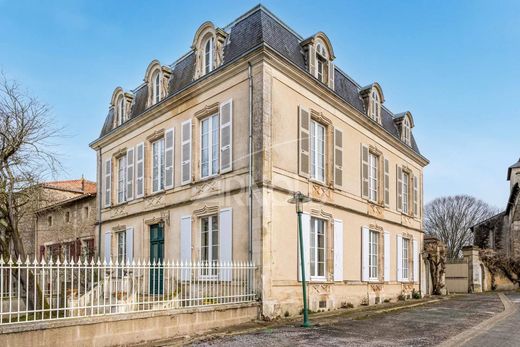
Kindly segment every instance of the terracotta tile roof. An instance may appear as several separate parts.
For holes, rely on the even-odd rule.
[[[95,194],[97,190],[96,187],[96,183],[82,178],[82,179],[55,181],[46,182],[42,184],[45,187],[76,192],[91,194]]]

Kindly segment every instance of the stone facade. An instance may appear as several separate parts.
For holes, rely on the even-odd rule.
[[[72,245],[72,240],[79,240],[93,239],[95,235],[95,227],[97,206],[96,201],[96,183],[82,179],[77,180],[57,181],[43,183],[38,191],[39,197],[33,208],[25,213],[20,223],[19,229],[22,236],[25,252],[32,259],[35,255],[38,260],[45,254],[50,255],[52,250],[57,254],[62,251],[59,245],[65,241]],[[88,217],[83,217],[87,210],[88,208]],[[89,241],[89,244],[94,244],[94,241]]]
[[[423,242],[422,173],[428,162],[419,152],[410,129],[414,124],[409,111],[396,117],[383,105],[382,88],[376,82],[363,89],[333,65],[332,46],[325,34],[320,33],[304,40],[260,5],[223,30],[205,22],[197,32],[192,51],[172,65],[168,92],[147,76],[161,76],[161,64],[147,70],[144,85],[135,90],[131,108],[112,104],[100,137],[90,145],[98,154],[98,192],[101,196],[102,253],[107,260],[131,258],[194,261],[254,261],[258,268],[255,282],[261,297],[263,316],[270,318],[286,314],[298,314],[302,306],[295,207],[287,201],[296,190],[312,198],[304,207],[304,238],[310,309],[315,310],[335,309],[347,304],[376,303],[418,290],[423,266],[420,256]],[[209,72],[204,73],[200,51],[212,36],[219,42],[213,56],[220,57]],[[242,48],[251,41],[242,37],[258,27],[277,31],[250,49]],[[158,101],[147,94],[157,86]],[[281,41],[286,42],[278,49],[272,48]],[[115,119],[128,119],[120,125]],[[251,116],[251,149],[249,142]],[[276,38],[277,42],[264,42]]]
[[[472,227],[474,238],[474,245],[483,248],[493,249],[502,254],[513,257],[520,257],[520,190],[519,186],[520,182],[520,158],[519,161],[508,168],[507,179],[510,183],[510,193],[507,205],[506,210]]]

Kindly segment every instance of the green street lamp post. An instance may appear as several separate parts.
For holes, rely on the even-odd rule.
[[[306,196],[300,192],[295,192],[292,198],[287,201],[290,203],[296,205],[296,209],[298,222],[298,230],[300,257],[302,287],[303,297],[303,316],[304,320],[302,326],[305,327],[311,327],[310,323],[308,319],[308,309],[307,300],[306,279],[305,268],[304,249],[302,227],[302,223],[303,203],[310,201],[310,198]]]

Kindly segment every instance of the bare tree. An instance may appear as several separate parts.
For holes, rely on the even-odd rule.
[[[446,254],[448,259],[453,259],[459,257],[463,246],[472,244],[472,235],[470,227],[496,214],[497,209],[480,200],[470,196],[464,195],[456,195],[458,196],[441,197],[432,201],[425,206],[425,221],[424,227],[426,234],[436,237],[445,243],[447,249]]]

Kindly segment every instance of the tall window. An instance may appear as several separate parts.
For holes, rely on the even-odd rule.
[[[370,230],[369,235],[369,279],[374,280],[378,278],[378,239],[379,233],[375,231]]]
[[[316,47],[316,56],[317,72],[317,76],[320,81],[326,84],[328,76],[327,78],[328,73],[327,54],[324,46],[320,43],[318,43]]]
[[[370,110],[370,114],[372,119],[378,122],[380,122],[380,117],[381,107],[379,93],[374,89],[372,92],[372,96],[371,101],[372,101]]]
[[[403,137],[403,141],[407,144],[410,145],[411,143],[411,129],[410,122],[407,116],[405,116],[404,119],[402,126]]]
[[[126,231],[122,231],[117,233],[117,258],[119,263],[125,262],[126,258]]]
[[[160,93],[161,89],[160,82],[160,71],[158,70],[153,73],[152,78],[152,104],[157,104],[160,100]]]
[[[369,188],[369,199],[372,201],[377,202],[378,200],[378,165],[379,157],[373,153],[369,153],[369,182],[368,180]]]
[[[49,227],[53,225],[53,220],[52,216],[48,216],[47,221],[47,223]]]
[[[213,69],[213,48],[214,44],[213,37],[209,37],[211,38],[208,38],[204,45],[204,66],[204,74],[206,74],[212,71]]]
[[[156,192],[160,191],[164,189],[165,168],[164,151],[164,138],[162,138],[152,143],[152,192]]]
[[[402,278],[406,280],[408,280],[409,276],[409,259],[408,255],[409,249],[409,239],[403,238],[402,239]]]
[[[326,230],[325,221],[317,218],[311,218],[310,243],[310,275],[312,279],[312,277],[325,278],[326,255],[325,254],[326,247],[325,246],[325,240]]]
[[[126,155],[122,155],[118,160],[118,203],[122,203],[126,201]]]
[[[219,160],[219,115],[214,115],[201,120],[201,178],[209,177],[218,174]]]
[[[402,193],[402,210],[404,213],[408,213],[409,211],[409,174],[405,172],[403,172]]]
[[[117,126],[121,125],[124,121],[125,116],[124,111],[124,98],[122,94],[117,100],[117,112],[116,110],[117,116],[116,114],[117,120]]]
[[[311,145],[311,178],[319,181],[324,183],[325,177],[325,127],[319,123],[315,121],[311,120],[310,128],[311,134],[310,133]]]
[[[219,223],[217,214],[212,216],[201,217],[201,261],[211,263],[218,262],[219,258]],[[203,270],[203,275],[216,275],[216,269],[215,268],[211,269],[207,269]]]

